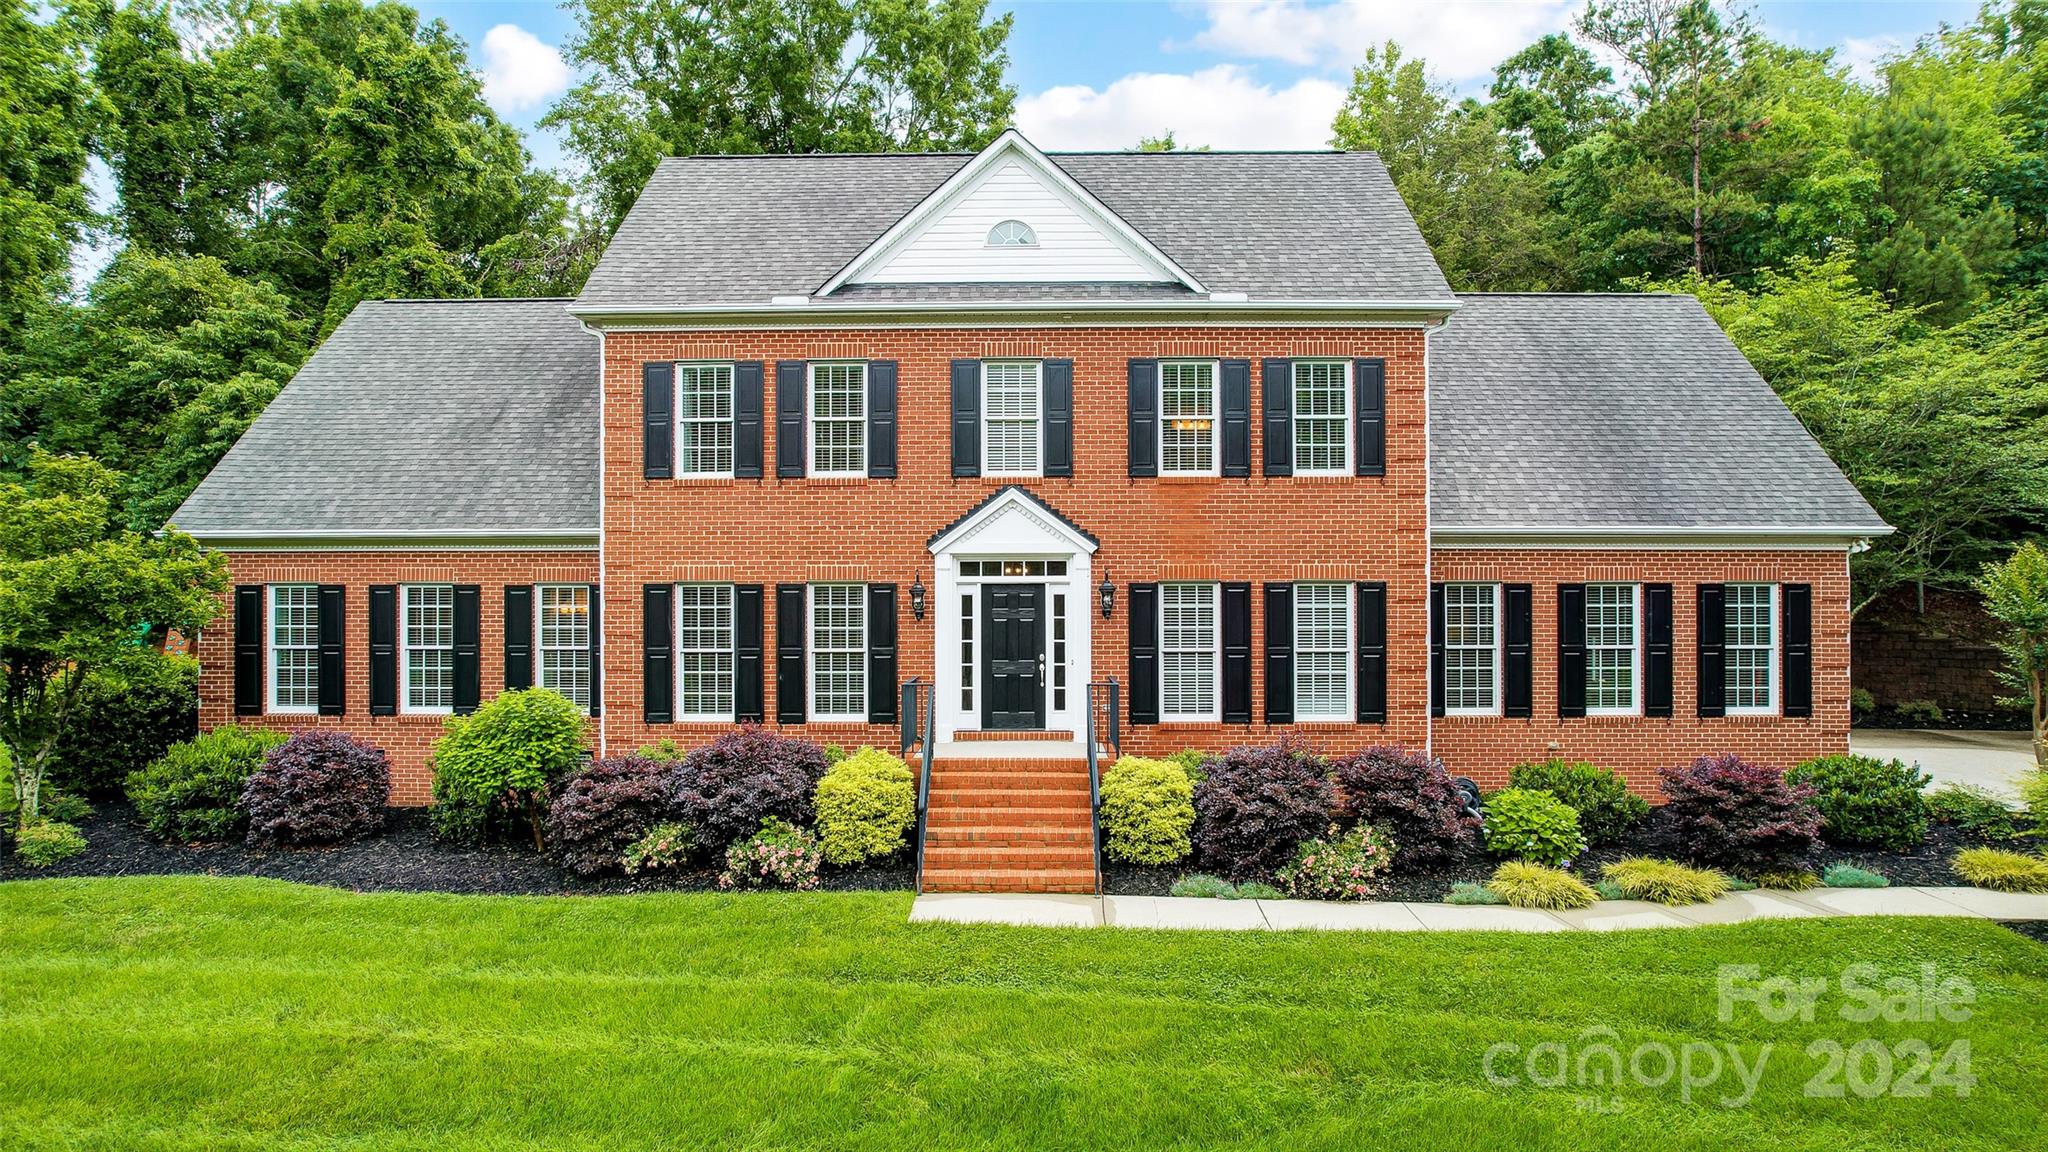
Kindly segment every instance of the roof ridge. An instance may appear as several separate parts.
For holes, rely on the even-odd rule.
[[[1509,290],[1487,291],[1455,290],[1453,295],[1460,298],[1477,296],[1500,297],[1540,297],[1551,298],[1574,297],[1601,298],[1693,298],[1690,293],[1663,290],[1630,292],[1620,291],[1523,291]]]
[[[1131,149],[1072,149],[1068,150],[1042,150],[1047,157],[1077,156],[1184,157],[1261,156],[1379,156],[1377,150],[1357,149],[1179,149],[1169,152],[1150,152]],[[975,157],[979,151],[943,151],[703,153],[680,154],[660,157],[660,162],[691,160],[754,160],[936,158]]]
[[[487,304],[510,303],[572,303],[577,297],[569,296],[551,296],[547,297],[413,297],[371,298],[370,302],[393,304]]]

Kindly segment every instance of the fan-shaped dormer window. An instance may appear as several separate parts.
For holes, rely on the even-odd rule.
[[[987,244],[991,247],[1023,247],[1036,245],[1036,234],[1030,226],[1021,221],[1012,219],[1000,222],[989,231]]]

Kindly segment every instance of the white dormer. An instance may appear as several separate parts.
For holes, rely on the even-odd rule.
[[[1181,283],[1196,293],[1204,290],[1197,281],[1017,133],[1010,129],[953,175],[819,289],[822,296],[848,284],[971,283]]]

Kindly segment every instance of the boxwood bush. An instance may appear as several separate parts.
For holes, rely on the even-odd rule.
[[[586,754],[587,721],[580,709],[563,695],[544,689],[506,691],[467,716],[450,716],[434,746],[433,823],[437,833],[448,839],[476,842],[512,823],[529,831],[536,850],[543,846],[544,828],[552,787],[578,768]]]
[[[902,759],[874,747],[863,747],[833,763],[818,783],[815,800],[817,828],[825,861],[843,866],[891,856],[903,850],[916,821],[916,795],[913,774]]]
[[[245,817],[241,804],[247,782],[262,765],[269,751],[287,741],[286,733],[269,729],[228,725],[173,745],[145,769],[128,776],[125,791],[150,833],[167,842],[222,841],[238,837]]]
[[[1476,847],[1479,820],[1467,812],[1467,799],[1441,761],[1422,752],[1395,746],[1375,746],[1333,762],[1330,775],[1336,791],[1335,814],[1340,822],[1367,822],[1391,839],[1398,848],[1401,864],[1427,867],[1466,856]]]
[[[771,817],[799,826],[811,824],[815,812],[814,795],[827,767],[823,750],[813,741],[790,737],[750,724],[720,736],[714,743],[691,751],[674,774],[672,800],[676,817],[696,830],[699,845],[718,852],[742,838],[751,836]]]
[[[557,862],[580,875],[589,876],[623,868],[627,850],[671,814],[669,773],[673,766],[636,755],[602,759],[568,777],[556,790],[549,807],[545,831],[548,852]]]
[[[1164,865],[1185,859],[1192,850],[1191,834],[1195,816],[1193,802],[1194,788],[1184,767],[1172,761],[1122,756],[1103,773],[1101,781],[1101,824],[1105,839],[1105,854],[1114,859],[1137,864]]]
[[[1192,838],[1200,860],[1228,877],[1266,876],[1291,860],[1298,845],[1323,833],[1328,826],[1334,794],[1325,765],[1299,736],[1291,735],[1272,745],[1239,747],[1210,762],[1193,796],[1196,818]]]
[[[1926,836],[1929,815],[1922,790],[1931,778],[1899,759],[1883,760],[1861,755],[1832,755],[1804,761],[1786,775],[1794,785],[1809,785],[1815,789],[1813,800],[1823,819],[1825,836],[1834,842],[1904,850],[1917,846]]]
[[[1586,841],[1579,828],[1578,813],[1549,792],[1509,787],[1486,798],[1484,810],[1484,839],[1489,852],[1552,867],[1560,865],[1586,851]]]
[[[147,646],[129,652],[85,678],[69,724],[54,745],[46,790],[53,784],[80,795],[102,798],[119,795],[128,776],[147,767],[172,745],[198,735],[198,662],[190,657],[167,655]]]
[[[346,843],[380,829],[390,789],[389,765],[384,751],[334,731],[312,730],[296,734],[271,751],[244,787],[242,802],[249,818],[248,844],[261,848]]]
[[[1546,791],[1578,812],[1579,827],[1589,845],[1609,844],[1624,837],[1650,810],[1647,801],[1632,792],[1615,772],[1589,763],[1555,758],[1546,761],[1516,765],[1510,772],[1510,787]]]
[[[1660,788],[1668,798],[1665,814],[1684,854],[1695,861],[1755,879],[1764,874],[1810,871],[1810,858],[1818,842],[1822,818],[1812,802],[1815,790],[1809,785],[1790,783],[1780,770],[1729,754],[1699,757],[1692,765],[1664,769],[1660,774]]]

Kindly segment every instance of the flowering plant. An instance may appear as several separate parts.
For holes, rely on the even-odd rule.
[[[818,838],[811,832],[771,816],[762,821],[759,831],[732,846],[726,854],[726,866],[718,881],[721,889],[782,887],[803,890],[817,889],[819,868],[823,858]]]
[[[620,863],[627,874],[677,867],[687,861],[695,846],[693,830],[689,826],[674,822],[663,822],[655,825],[625,849]]]
[[[1391,867],[1395,847],[1387,836],[1366,823],[1359,823],[1346,833],[1333,824],[1323,838],[1306,841],[1298,846],[1292,862],[1277,872],[1279,884],[1289,895],[1301,898],[1337,900],[1362,900],[1374,894],[1374,881]]]

